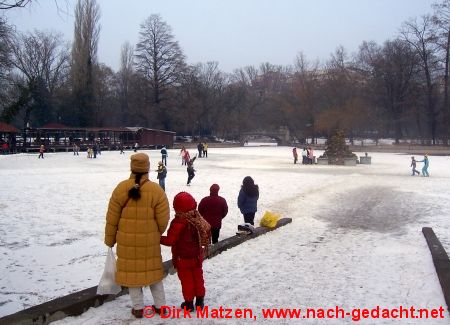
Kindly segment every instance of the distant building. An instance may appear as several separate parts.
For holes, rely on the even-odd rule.
[[[88,128],[70,127],[60,124],[51,123],[38,128],[26,128],[23,133],[27,136],[25,140],[17,141],[18,150],[26,151],[33,150],[43,144],[50,150],[55,151],[66,151],[72,148],[73,144],[77,144],[82,151],[94,143],[98,144],[103,150],[113,150],[121,148],[119,147],[130,148],[137,142],[140,148],[147,149],[159,148],[164,145],[168,148],[173,147],[175,132],[153,129],[142,127],[92,127]]]

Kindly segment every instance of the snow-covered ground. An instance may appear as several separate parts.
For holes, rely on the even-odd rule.
[[[230,208],[221,232],[221,239],[234,235],[238,223],[244,222],[235,204],[243,177],[250,175],[260,187],[258,221],[267,209],[293,219],[291,224],[234,248],[204,263],[204,271],[207,291],[206,302],[211,308],[252,308],[259,323],[264,321],[260,310],[265,307],[306,308],[342,308],[349,312],[353,308],[394,308],[399,306],[421,308],[447,308],[421,228],[431,226],[450,252],[450,156],[430,156],[430,178],[410,176],[410,156],[401,154],[373,153],[371,165],[344,166],[294,165],[290,147],[248,147],[234,148],[209,148],[209,158],[195,161],[196,174],[191,187],[185,186],[187,175],[176,150],[169,150],[166,190],[170,203],[178,191],[189,191],[198,201],[209,193],[210,184],[217,183],[221,188],[219,194],[226,198]],[[97,284],[103,269],[107,249],[103,242],[104,218],[110,194],[119,181],[129,176],[129,156],[133,153],[103,152],[97,159],[87,159],[84,152],[79,157],[68,153],[46,154],[44,160],[37,158],[37,154],[23,154],[0,157],[0,315],[5,315]],[[83,315],[62,320],[60,324],[147,324],[148,319],[136,320],[131,316],[129,295],[97,308],[92,308]],[[154,317],[153,323],[194,324],[239,324],[255,320],[223,319],[183,320]],[[173,274],[164,280],[168,306],[178,306],[182,301],[181,288],[177,276]],[[302,319],[303,324],[334,324],[352,322],[349,316],[339,320]],[[417,320],[397,320],[407,324],[449,324],[447,312],[444,319]],[[159,150],[149,150],[152,171],[151,178],[155,179]],[[367,319],[362,324],[389,323],[394,320]],[[163,260],[170,259],[170,250],[163,247]],[[145,302],[152,305],[152,297],[147,289]]]

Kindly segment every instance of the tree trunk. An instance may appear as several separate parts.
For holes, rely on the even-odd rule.
[[[450,111],[448,95],[448,91],[449,83],[448,85],[449,69],[450,44],[450,28],[447,33],[446,55],[445,62],[444,86],[444,105],[443,109],[444,115],[444,122],[443,139],[444,145],[448,145],[448,138],[450,122]]]

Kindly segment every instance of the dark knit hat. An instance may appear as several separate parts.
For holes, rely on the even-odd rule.
[[[218,184],[213,184],[210,188],[210,194],[218,194],[220,188]]]
[[[175,212],[180,213],[187,212],[196,209],[197,205],[196,201],[195,200],[192,196],[192,195],[186,192],[179,192],[174,198],[173,203],[173,207],[175,211]]]
[[[130,165],[132,173],[146,173],[149,171],[150,165],[149,158],[147,154],[143,153],[139,153],[135,154],[130,157],[131,161]]]

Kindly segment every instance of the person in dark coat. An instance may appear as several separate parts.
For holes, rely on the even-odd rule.
[[[196,158],[196,155],[194,158],[190,159],[187,163],[187,170],[188,176],[187,185],[190,185],[191,181],[195,176],[195,171],[194,166],[193,164]]]
[[[210,188],[210,196],[205,197],[199,202],[198,210],[203,217],[211,226],[212,243],[214,244],[218,242],[218,240],[222,223],[222,219],[227,215],[228,211],[228,206],[226,200],[218,194],[220,188],[218,184],[213,184]]]
[[[292,150],[294,159],[294,164],[296,164],[298,160],[298,156],[297,149],[295,146]]]
[[[416,172],[419,176],[420,174],[420,172],[416,170],[416,162],[417,162],[414,157],[413,155],[411,158],[411,165],[410,165],[412,168],[412,175],[410,176],[415,176]]]
[[[162,159],[160,160],[165,164],[163,165],[167,166],[167,158],[168,154],[167,150],[165,146],[163,146],[160,152],[161,152]]]
[[[195,307],[204,308],[205,289],[202,266],[203,260],[203,245],[208,245],[210,241],[210,225],[204,220],[196,209],[197,204],[194,198],[188,192],[180,192],[174,198],[173,203],[173,207],[176,213],[174,218],[171,223],[166,236],[161,236],[161,245],[172,246],[172,262],[177,271],[181,284],[184,301],[181,305],[181,308],[190,311],[194,310],[194,297],[195,299]]]
[[[197,146],[198,152],[198,157],[201,158],[202,158],[203,151],[203,147],[204,148],[202,143],[200,141]]]
[[[254,180],[249,176],[247,176],[243,179],[243,183],[240,190],[238,197],[238,201],[237,203],[240,210],[244,217],[244,222],[254,225],[254,220],[255,214],[257,210],[257,202],[259,198],[259,189],[258,185],[254,184]]]

